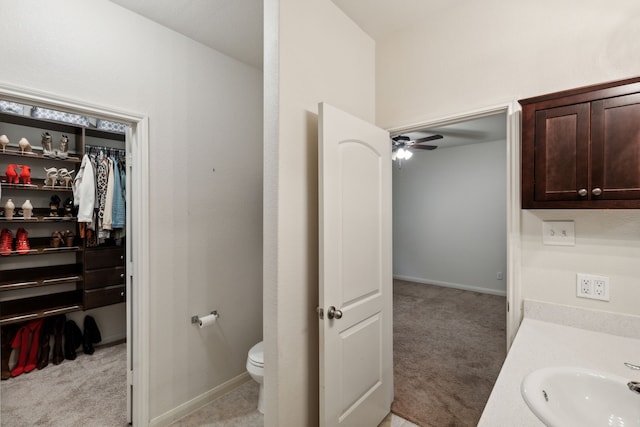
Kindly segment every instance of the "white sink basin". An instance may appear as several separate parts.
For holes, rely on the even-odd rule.
[[[593,426],[640,427],[640,394],[630,390],[627,384],[630,379],[582,368],[568,367],[550,367],[536,370],[526,376],[521,383],[521,393],[525,401],[534,414],[549,427]]]

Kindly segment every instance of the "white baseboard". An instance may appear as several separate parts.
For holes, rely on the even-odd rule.
[[[250,379],[249,373],[245,372],[237,376],[198,396],[159,416],[150,420],[149,427],[164,426],[168,426],[173,422],[199,409],[205,405],[238,387]]]
[[[400,275],[394,275],[393,278],[395,279],[414,282],[424,284],[428,284],[464,290],[500,296],[506,296],[506,290],[498,290],[486,288],[467,285],[427,279],[413,277]]]

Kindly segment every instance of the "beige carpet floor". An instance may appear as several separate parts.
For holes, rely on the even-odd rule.
[[[5,427],[44,426],[67,427],[116,427],[128,425],[126,421],[126,343],[113,346],[97,347],[94,355],[84,355],[81,348],[75,360],[66,360],[57,366],[50,363],[46,368],[18,376],[1,382],[0,407],[0,426]]]
[[[471,427],[477,424],[506,355],[506,339],[505,330],[506,320],[505,297],[396,280],[394,284],[394,386],[395,398],[391,408],[393,412],[422,427]]]

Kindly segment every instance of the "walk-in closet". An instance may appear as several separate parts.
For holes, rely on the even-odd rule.
[[[48,425],[99,425],[124,425],[130,420],[127,375],[127,344],[128,316],[127,303],[128,243],[127,166],[129,124],[15,99],[0,99],[0,323],[2,367],[0,402],[0,421],[3,426]]]

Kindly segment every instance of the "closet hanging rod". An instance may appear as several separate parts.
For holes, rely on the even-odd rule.
[[[106,152],[110,154],[114,153],[120,156],[125,156],[126,154],[126,149],[114,147],[95,145],[89,144],[85,144],[85,146],[87,154],[92,154],[95,150],[102,151]]]

